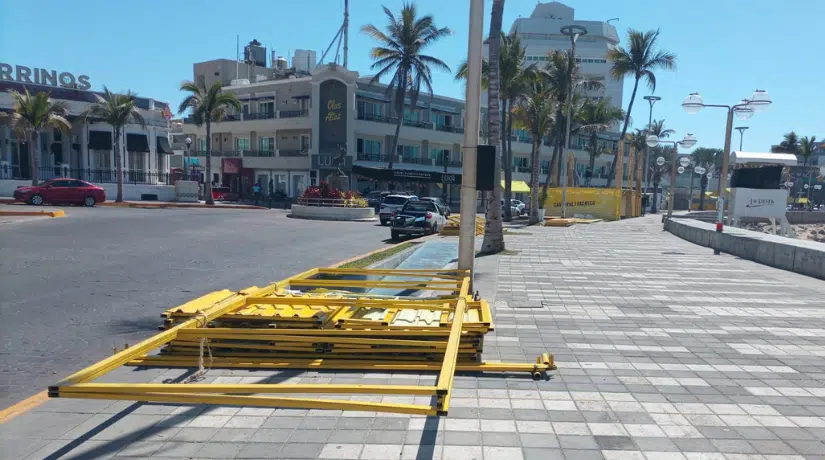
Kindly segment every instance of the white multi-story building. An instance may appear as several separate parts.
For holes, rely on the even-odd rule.
[[[615,27],[606,22],[598,21],[576,20],[574,14],[574,9],[558,2],[538,3],[529,17],[519,18],[514,21],[509,32],[517,36],[525,49],[526,65],[534,64],[539,65],[547,61],[547,56],[551,51],[560,50],[565,51],[571,48],[571,38],[561,33],[562,27],[570,25],[584,27],[587,33],[578,38],[576,44],[576,59],[580,67],[580,72],[583,79],[602,83],[603,89],[585,92],[588,97],[607,97],[614,106],[622,107],[623,82],[613,79],[610,74],[611,63],[606,58],[607,52],[618,45],[619,38]]]

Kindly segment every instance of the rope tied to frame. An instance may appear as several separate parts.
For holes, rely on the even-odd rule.
[[[213,363],[213,358],[208,339],[202,336],[199,343],[199,356],[198,361],[199,369],[192,375],[183,381],[184,384],[191,383],[203,380],[205,374],[210,370]],[[203,311],[199,311],[195,317],[199,324],[198,326],[202,328],[207,328],[208,316]],[[208,366],[204,366],[204,350],[206,350],[209,358],[209,362]]]

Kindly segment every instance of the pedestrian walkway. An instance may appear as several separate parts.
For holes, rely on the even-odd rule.
[[[536,382],[523,377],[457,375],[448,418],[335,411],[163,405],[105,401],[53,400],[0,426],[0,450],[3,458],[180,458],[482,459],[606,459],[610,460],[661,459],[825,459],[825,282],[726,256],[713,256],[711,251],[662,232],[658,215],[630,220],[564,228],[531,227],[507,235],[508,254],[478,258],[475,281],[483,296],[494,303],[496,330],[484,340],[485,360],[532,360],[540,349],[554,352],[559,369],[549,380]],[[207,383],[318,383],[330,380],[330,374],[315,372],[264,372],[209,370]],[[336,382],[380,384],[431,384],[431,377],[408,373],[336,374]],[[184,371],[122,369],[102,381],[164,382],[182,379]],[[380,400],[415,404],[418,397],[383,396]]]

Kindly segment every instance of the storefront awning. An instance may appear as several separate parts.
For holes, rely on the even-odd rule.
[[[156,149],[157,153],[162,154],[172,154],[174,153],[170,146],[169,142],[167,137],[158,136],[156,139]]]
[[[529,193],[530,189],[529,185],[524,181],[511,181],[511,191],[518,193]],[[501,184],[503,190],[505,186],[505,181],[502,179]]]
[[[150,152],[147,136],[145,134],[127,133],[126,138],[126,145],[127,151],[132,152]]]
[[[106,150],[112,150],[112,133],[108,131],[95,131],[89,130],[89,138],[88,147],[89,149]]]
[[[436,183],[461,184],[461,174],[446,173],[435,171],[431,171],[400,169],[395,169],[377,168],[353,165],[352,172],[357,174],[377,180],[403,182]]]

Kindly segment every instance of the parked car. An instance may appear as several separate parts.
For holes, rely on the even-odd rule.
[[[445,225],[447,220],[441,208],[434,201],[415,200],[407,202],[399,211],[393,213],[392,218],[391,236],[392,240],[397,240],[403,235],[427,235],[436,233]]]
[[[232,192],[229,187],[224,186],[212,187],[212,194],[213,200],[218,201],[237,201],[238,197],[236,193]]]
[[[408,201],[417,201],[418,197],[414,195],[407,195],[395,194],[386,196],[380,205],[379,210],[379,220],[382,225],[386,225],[391,222],[393,213],[400,210]]]
[[[512,204],[510,208],[511,216],[517,217],[522,215],[522,211],[516,206]],[[502,214],[504,214],[506,209],[504,204],[504,200],[502,198],[501,203],[501,210]]]
[[[437,197],[423,197],[419,200],[426,201],[430,201],[434,203],[441,208],[442,212],[445,216],[445,217],[449,217],[450,213],[449,207],[445,201],[441,198]]]
[[[50,180],[36,186],[20,186],[14,192],[14,199],[38,206],[44,204],[80,204],[91,207],[106,200],[105,190],[101,187],[82,180],[66,178],[59,178]]]
[[[519,210],[518,215],[523,215],[525,211],[526,205],[522,201],[515,199],[511,199],[511,204]]]

